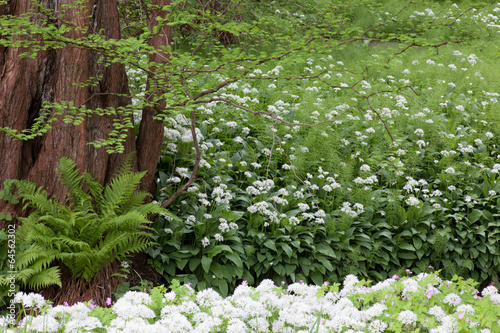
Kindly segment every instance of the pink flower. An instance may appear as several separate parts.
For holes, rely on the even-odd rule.
[[[109,307],[112,303],[112,300],[109,296],[106,301],[106,303]]]
[[[399,279],[399,276],[398,275],[394,275],[393,274],[392,279],[397,280],[395,279]]]
[[[431,298],[434,292],[434,290],[430,289],[432,290],[430,290],[426,293],[424,293],[424,297],[425,296],[429,299]]]
[[[64,302],[63,305],[65,306],[69,306],[68,302]]]
[[[407,269],[405,270],[407,274],[413,274],[413,272],[409,269]]]
[[[461,319],[465,318],[464,317],[464,314],[460,313],[459,315],[458,313],[458,318]]]
[[[326,286],[329,284],[328,281],[324,281],[323,285]]]
[[[92,300],[88,303],[88,305],[91,310],[97,307],[98,306],[94,304]]]

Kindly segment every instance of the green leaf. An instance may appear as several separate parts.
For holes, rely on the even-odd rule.
[[[482,214],[482,212],[480,210],[474,209],[467,217],[470,222],[473,223],[477,221],[481,218]]]
[[[222,266],[217,262],[213,261],[210,268],[211,268],[211,274],[212,272],[217,278],[222,279],[225,277],[228,278],[232,278],[232,276],[226,275],[224,270],[223,267],[227,267],[227,265]],[[234,267],[230,266],[231,267],[234,269]]]
[[[415,250],[414,246],[408,243],[403,243],[399,245],[399,248],[402,249],[410,251],[415,251]]]
[[[209,272],[211,263],[212,263],[212,259],[211,257],[203,256],[201,260],[201,263],[204,271],[207,273]]]
[[[337,258],[336,257],[335,253],[331,247],[325,244],[318,244],[315,246],[317,251],[325,255],[329,256],[333,258]]]
[[[222,297],[226,297],[228,294],[228,286],[227,282],[223,279],[219,279],[218,282],[218,286],[221,293]]]
[[[410,260],[415,259],[418,257],[413,253],[404,252],[400,252],[399,254],[398,252],[398,256],[401,258]]]
[[[273,240],[269,240],[265,241],[263,245],[268,248],[273,250],[277,252],[277,249]]]
[[[329,271],[333,271],[333,267],[330,261],[328,261],[325,257],[321,256],[316,257],[316,259]]]
[[[236,267],[241,269],[243,266],[241,259],[238,255],[234,253],[231,253],[226,255],[226,257],[236,265]]]
[[[423,248],[422,250],[421,248],[417,250],[416,253],[419,260],[423,257],[424,253]]]
[[[208,254],[210,254],[211,257],[213,257],[222,252],[226,252],[233,253],[233,251],[230,246],[224,245],[217,245],[213,247],[208,251],[205,252]]]
[[[422,246],[422,240],[420,238],[416,237],[413,240],[413,244],[416,250],[419,250]]]
[[[288,256],[289,257],[291,257],[293,252],[291,248],[288,244],[284,243],[278,243]]]
[[[194,271],[199,265],[201,261],[201,259],[199,258],[191,258],[189,262],[189,269],[192,271]]]
[[[323,275],[317,271],[316,271],[311,274],[311,278],[314,284],[321,286],[323,283],[324,282]]]

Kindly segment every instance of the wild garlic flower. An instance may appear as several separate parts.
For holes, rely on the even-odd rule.
[[[490,285],[483,289],[482,293],[480,294],[484,297],[489,296],[496,294],[498,294],[498,289],[494,286]]]
[[[210,240],[206,237],[203,238],[205,239],[202,239],[201,243],[203,247],[206,247],[210,245]]]
[[[455,169],[451,167],[450,167],[446,169],[445,172],[446,173],[450,174],[454,174],[455,173]]]
[[[30,292],[32,293],[27,294],[23,292],[19,292],[15,294],[14,298],[14,302],[16,303],[20,303],[23,307],[27,308],[36,307],[41,308],[46,302],[46,301],[42,295],[36,293]]]
[[[377,319],[373,321],[368,325],[368,332],[371,333],[381,333],[385,331],[385,330],[388,326],[388,324],[378,319]]]
[[[413,196],[411,196],[405,200],[406,204],[408,204],[410,206],[418,206],[420,202],[420,200],[419,200],[415,197]]]
[[[299,208],[302,212],[306,211],[310,209],[309,205],[304,203],[298,203]]]
[[[400,312],[398,316],[398,321],[402,323],[407,326],[414,324],[418,319],[417,315],[414,312],[410,310],[406,310],[401,312]]]
[[[361,171],[368,172],[370,171],[370,166],[369,166],[365,164],[363,164],[360,168]]]
[[[421,129],[416,129],[414,132],[414,134],[420,137],[423,137],[424,135],[424,131]]]
[[[456,306],[460,304],[461,303],[461,299],[460,296],[454,293],[449,293],[451,294],[446,295],[443,301],[444,303],[449,305],[452,306]]]

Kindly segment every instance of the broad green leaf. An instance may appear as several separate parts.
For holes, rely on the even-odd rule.
[[[474,209],[467,217],[470,222],[473,223],[477,221],[481,218],[482,214],[482,212],[480,210]]]
[[[207,273],[209,272],[212,261],[212,259],[211,257],[203,256],[201,260],[201,263],[204,271]]]
[[[337,258],[336,257],[335,253],[331,247],[325,244],[317,244],[316,246],[316,250],[321,253],[325,255],[329,256],[333,258]]]
[[[414,246],[408,243],[403,243],[399,245],[399,248],[402,249],[410,251],[415,251],[415,250]]]
[[[273,240],[269,240],[265,241],[263,245],[268,248],[273,250],[277,252],[277,249]]]
[[[288,244],[284,243],[278,243],[288,256],[289,257],[291,257],[293,252],[291,248]]]

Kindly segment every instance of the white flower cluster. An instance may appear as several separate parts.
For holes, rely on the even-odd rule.
[[[247,208],[248,211],[253,214],[258,213],[261,215],[265,215],[269,218],[271,222],[274,222],[278,223],[279,221],[278,213],[275,211],[270,209],[274,209],[273,208],[269,203],[265,201],[261,201],[252,205]],[[265,221],[264,226],[268,226],[269,224],[270,223],[266,222]]]
[[[346,214],[352,217],[355,217],[364,212],[364,208],[362,204],[358,203],[355,203],[352,209],[351,207],[351,203],[349,202],[344,202],[340,210],[345,214]]]
[[[215,200],[217,204],[229,204],[230,201],[233,197],[230,190],[227,190],[227,185],[223,184],[221,184],[215,188],[212,192],[212,196]]]
[[[165,293],[160,305],[161,310],[156,314],[149,306],[154,302],[149,294],[142,292],[129,291],[111,307],[113,318],[105,327],[97,316],[91,314],[91,308],[88,304],[78,303],[72,306],[57,306],[52,308],[40,295],[19,293],[13,299],[27,308],[35,306],[48,310],[35,317],[28,315],[19,322],[19,327],[28,331],[44,332],[105,330],[109,332],[195,332],[232,332],[236,333],[257,332],[309,332],[312,327],[316,327],[320,315],[319,332],[383,332],[390,326],[383,319],[389,317],[386,299],[400,287],[394,287],[395,283],[401,283],[403,288],[402,299],[411,302],[415,295],[421,295],[421,291],[427,291],[424,295],[430,298],[441,290],[446,291],[449,284],[435,276],[422,273],[413,278],[404,278],[397,282],[400,277],[394,276],[371,287],[360,285],[358,278],[352,274],[346,277],[339,292],[329,291],[318,297],[319,286],[310,286],[303,283],[293,283],[281,292],[272,280],[264,280],[254,289],[244,282],[235,289],[233,295],[223,299],[217,292],[209,288],[197,293],[188,285],[181,286],[182,296],[174,291]],[[417,325],[424,325],[431,333],[450,332],[457,332],[457,320],[467,320],[470,328],[478,328],[474,332],[488,332],[478,323],[464,318],[475,314],[476,310],[472,304],[461,304],[461,297],[455,293],[448,293],[444,299],[445,306],[434,305],[428,310],[428,314],[436,319],[431,325],[428,316],[420,315],[408,309],[396,313],[396,320],[411,331]],[[387,296],[379,302],[359,308],[351,299],[361,299],[371,293]],[[482,296],[490,298],[494,306],[498,305],[497,299],[500,295],[495,287],[491,286],[484,289]],[[4,324],[6,320],[0,317],[0,325]],[[490,327],[494,331],[499,327]]]

